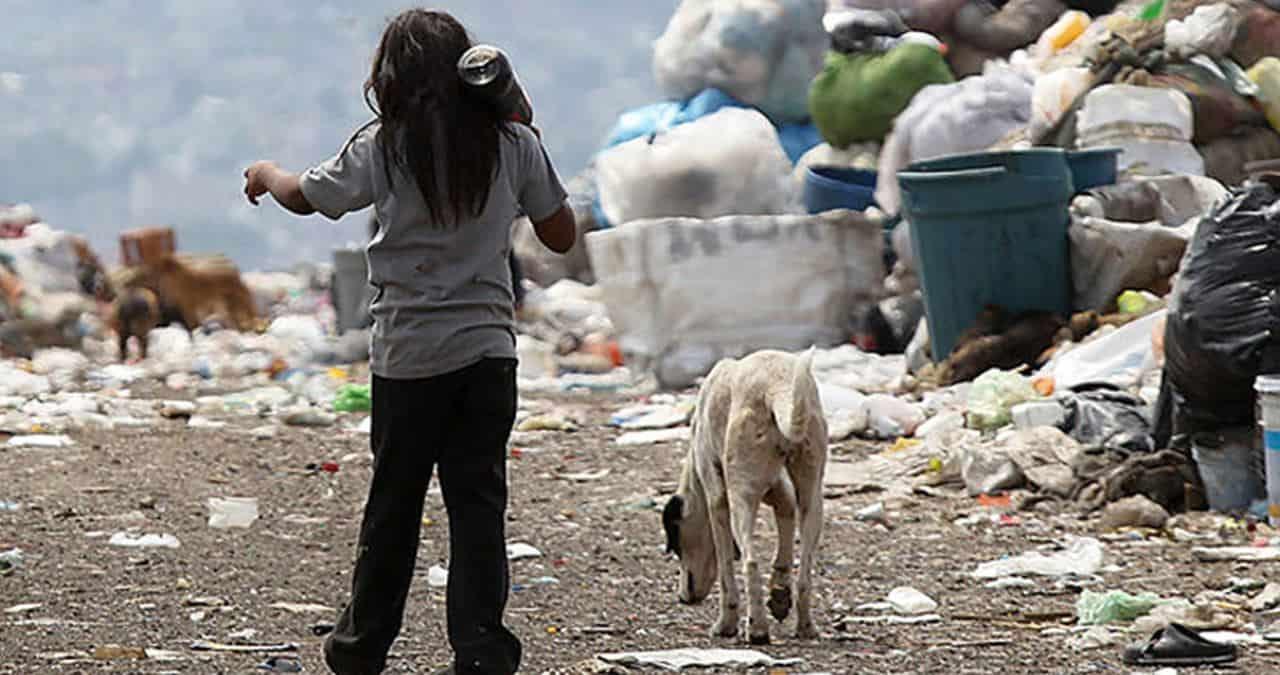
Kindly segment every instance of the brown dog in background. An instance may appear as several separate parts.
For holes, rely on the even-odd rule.
[[[123,362],[128,360],[128,344],[130,336],[138,338],[140,356],[143,360],[147,357],[148,335],[161,322],[161,307],[157,295],[148,288],[126,288],[117,295],[108,314],[111,325],[118,337],[120,360]]]
[[[223,318],[239,331],[246,332],[256,329],[257,315],[252,294],[242,280],[236,267],[228,261],[216,261],[206,265],[197,266],[173,256],[165,256],[145,265],[140,280],[147,288],[153,289],[161,304],[173,307],[181,318],[181,322],[191,330],[216,316]]]

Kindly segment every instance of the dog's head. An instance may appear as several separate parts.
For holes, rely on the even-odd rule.
[[[676,493],[666,504],[662,517],[667,543],[667,552],[676,555],[680,564],[679,601],[685,604],[697,604],[709,595],[716,578],[718,561],[707,512],[701,499],[691,499],[683,493]]]

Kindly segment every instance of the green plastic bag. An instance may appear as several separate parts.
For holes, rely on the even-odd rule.
[[[338,412],[366,412],[372,409],[370,387],[367,385],[345,384],[338,391],[333,404],[333,409]]]
[[[988,371],[974,380],[969,390],[967,401],[967,423],[970,428],[982,431],[993,431],[1012,423],[1012,408],[1019,404],[1041,398],[1029,379],[1017,373],[995,369]]]
[[[1078,621],[1080,625],[1100,625],[1120,621],[1124,622],[1131,621],[1147,614],[1160,602],[1160,597],[1150,592],[1135,596],[1121,591],[1112,591],[1105,593],[1097,593],[1085,590],[1078,599],[1077,606]]]
[[[908,106],[915,94],[927,85],[953,83],[954,77],[941,53],[930,45],[907,42],[899,45],[884,54],[852,54],[828,53],[825,66],[812,83],[809,94],[809,107],[812,120],[824,139],[835,148],[844,148],[854,143],[883,140],[891,129],[894,121]]]

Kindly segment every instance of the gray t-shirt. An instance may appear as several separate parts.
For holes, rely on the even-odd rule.
[[[499,167],[484,212],[453,227],[432,226],[420,191],[410,174],[396,168],[388,184],[383,155],[376,141],[381,127],[376,123],[358,132],[337,156],[301,174],[301,189],[311,206],[331,219],[374,205],[379,228],[367,248],[370,282],[376,289],[372,304],[371,371],[381,377],[392,379],[426,378],[453,372],[490,357],[515,358],[512,280],[508,260],[511,247],[511,226],[520,208],[535,221],[550,217],[565,204],[567,195],[540,141],[528,127],[512,124],[512,134],[501,134]]]

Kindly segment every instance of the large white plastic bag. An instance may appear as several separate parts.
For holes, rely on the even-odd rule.
[[[719,358],[741,356],[761,348],[799,350],[814,344],[825,346],[847,341],[854,308],[876,301],[883,278],[883,235],[879,223],[851,210],[839,210],[811,216],[735,216],[709,220],[674,218],[643,221],[586,235],[587,245],[608,312],[630,362],[655,371],[665,387],[684,387],[707,373]]]
[[[609,222],[619,225],[640,219],[670,217],[711,218],[728,215],[767,215],[799,212],[799,200],[791,179],[792,165],[780,143],[774,127],[761,113],[749,109],[727,108],[655,136],[635,139],[602,152],[597,159],[597,176],[601,205]]]
[[[662,90],[671,98],[686,99],[709,87],[722,89],[738,100],[758,108],[779,124],[803,122],[808,116],[807,98],[810,82],[821,69],[830,40],[822,27],[822,18],[826,10],[826,0],[682,0],[663,34],[655,43],[653,65],[655,77]]]
[[[1199,53],[1215,57],[1223,57],[1231,50],[1240,26],[1240,13],[1228,3],[1197,6],[1192,14],[1183,19],[1170,21],[1165,26],[1165,44],[1167,49],[1181,57],[1189,57]]]
[[[56,230],[42,223],[37,223],[27,227],[23,238],[0,239],[0,255],[6,258],[12,266],[14,271],[27,288],[46,293],[83,293],[77,273],[80,257],[77,252],[76,237],[68,232]]]
[[[1015,129],[1025,127],[1030,120],[1032,89],[1030,76],[1005,66],[989,66],[987,72],[979,76],[972,76],[951,84],[927,86],[917,94],[908,108],[898,117],[881,153],[876,195],[877,204],[888,214],[898,213],[901,208],[901,196],[896,174],[911,163],[954,154],[985,151]]]

